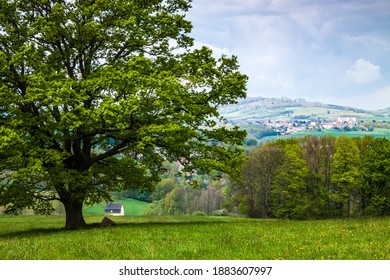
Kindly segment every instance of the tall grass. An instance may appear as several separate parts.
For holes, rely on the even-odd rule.
[[[189,216],[169,217],[112,217],[118,224],[112,227],[102,228],[95,226],[73,231],[62,230],[64,217],[38,217],[34,216],[14,217],[2,217],[0,219],[0,259],[61,259],[97,259],[101,260],[116,259],[124,259],[151,260],[155,259],[178,260],[241,259],[265,259],[308,260],[325,259],[329,260],[340,259],[355,260],[390,259],[390,218],[335,220],[311,221],[257,220],[239,218],[221,217],[193,217]],[[98,222],[102,217],[86,217],[89,223]]]

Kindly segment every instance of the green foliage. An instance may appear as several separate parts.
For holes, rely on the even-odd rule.
[[[258,142],[255,138],[248,138],[250,139],[246,139],[244,142],[245,145],[248,146],[257,146]]]
[[[384,138],[382,139],[375,139],[370,142],[364,157],[363,160],[363,170],[364,178],[366,183],[363,186],[363,195],[364,205],[366,213],[373,215],[390,215],[390,142]]]
[[[256,142],[253,140],[260,140],[263,138],[270,136],[275,136],[279,134],[279,133],[273,130],[262,124],[255,124],[257,125],[251,124],[240,124],[240,126],[241,128],[246,130],[249,136],[254,137],[254,138],[248,138],[249,144]]]
[[[131,190],[125,190],[120,192],[116,192],[112,195],[114,199],[130,198],[133,199],[145,202],[151,202],[151,193],[147,191],[141,190],[133,189]]]
[[[224,208],[222,209],[213,211],[212,215],[215,216],[228,216],[228,211]]]
[[[171,171],[169,171],[169,177],[162,179],[151,196],[154,200],[150,208],[145,214],[148,215],[174,215],[193,214],[199,211],[211,216],[215,211],[220,210],[228,206],[228,201],[230,188],[229,187],[230,181],[227,176],[216,172],[206,175],[199,175],[193,174],[186,179],[180,178],[178,174]],[[194,188],[192,182],[197,181],[198,187]],[[174,171],[177,167],[171,166]]]
[[[214,212],[222,209],[227,198],[222,189],[220,188],[210,186],[205,189],[195,189],[190,186],[181,186],[173,189],[173,190],[166,194],[164,198],[153,202],[150,208],[146,213],[148,215],[169,215],[192,214],[196,213],[198,210],[208,215],[213,215]]]
[[[164,161],[181,161],[185,173],[197,169],[201,172],[208,172],[213,169],[236,175],[242,161],[241,150],[236,147],[244,140],[245,133],[236,127],[231,129],[216,125],[215,119],[221,119],[217,106],[234,103],[245,96],[247,77],[239,72],[237,58],[223,56],[216,60],[209,48],[192,49],[193,39],[188,36],[192,26],[184,17],[190,6],[190,1],[181,0],[163,1],[63,1],[12,1],[0,0],[0,7],[0,168],[3,179],[0,188],[0,203],[10,211],[30,206],[42,212],[50,212],[50,201],[59,200],[64,204],[67,214],[66,227],[70,228],[85,225],[81,211],[83,204],[91,204],[110,199],[109,192],[131,189],[151,190],[161,175]]]
[[[152,195],[152,200],[159,200],[163,199],[166,195],[175,189],[178,185],[174,177],[170,177],[168,178],[162,179],[156,186],[154,191]]]
[[[346,217],[366,215],[376,216],[389,215],[389,205],[390,195],[389,190],[390,166],[389,162],[390,154],[390,140],[383,138],[376,138],[370,137],[358,138],[325,136],[320,138],[312,135],[297,139],[283,139],[263,146],[252,152],[242,170],[242,182],[232,189],[232,195],[237,206],[242,213],[250,217],[272,217],[296,219]]]
[[[275,216],[279,218],[290,218],[299,219],[306,218],[307,209],[310,205],[310,201],[306,191],[306,186],[305,181],[308,175],[308,169],[305,161],[302,156],[301,146],[295,145],[286,145],[284,149],[284,158],[283,162],[280,166],[274,181],[273,194],[275,212]]]
[[[358,148],[354,140],[346,136],[340,136],[336,141],[335,152],[333,156],[332,167],[332,174],[331,179],[333,186],[330,197],[335,203],[341,217],[346,216],[350,216],[354,211],[353,207],[354,203],[354,192],[358,192],[360,188],[360,176],[361,160]]]
[[[193,212],[192,215],[197,216],[206,216],[207,215],[204,211],[200,210],[197,210]]]
[[[271,207],[272,189],[272,184],[283,161],[284,153],[283,148],[276,144],[269,144],[259,148],[251,155],[246,163],[243,167],[242,174],[242,182],[237,187],[237,191],[235,194],[235,199],[239,204],[240,211],[252,218],[259,217],[269,217],[273,216]]]

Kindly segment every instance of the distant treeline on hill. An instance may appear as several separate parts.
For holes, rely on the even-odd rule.
[[[337,105],[327,104],[329,105],[324,105],[325,108],[333,109],[344,110],[350,110],[357,113],[366,113],[367,111],[368,110],[354,108],[350,107],[343,106]]]

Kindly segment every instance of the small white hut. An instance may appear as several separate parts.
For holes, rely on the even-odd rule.
[[[124,208],[123,204],[116,204],[111,203],[107,204],[104,211],[105,211],[105,215],[118,216],[124,216]]]

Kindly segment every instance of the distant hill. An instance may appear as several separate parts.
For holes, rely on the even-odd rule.
[[[390,106],[389,108],[376,111],[377,113],[386,117],[390,117]]]
[[[251,97],[245,99],[239,100],[237,104],[220,107],[219,112],[228,120],[239,120],[256,119],[261,120],[274,119],[283,119],[302,116],[303,117],[337,118],[338,117],[355,117],[364,120],[383,118],[385,119],[390,118],[390,108],[376,111],[372,111],[345,106],[325,104],[318,102],[309,102],[303,99],[275,98]]]

